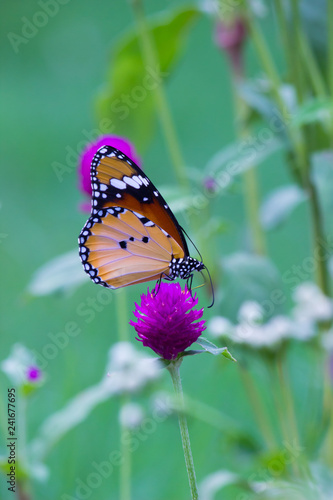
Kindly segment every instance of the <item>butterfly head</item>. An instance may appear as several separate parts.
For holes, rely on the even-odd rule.
[[[169,265],[170,270],[169,274],[169,278],[172,280],[178,278],[186,279],[192,276],[193,271],[201,271],[205,267],[203,263],[191,257],[184,258],[172,258],[172,259]]]

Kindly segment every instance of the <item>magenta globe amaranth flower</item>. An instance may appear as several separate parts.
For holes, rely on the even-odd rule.
[[[34,383],[40,381],[42,375],[41,371],[38,367],[33,365],[28,367],[26,375],[27,377],[27,381],[31,383]]]
[[[141,305],[135,304],[136,308],[134,314],[138,320],[137,322],[131,321],[130,323],[135,329],[138,335],[137,340],[141,341],[143,345],[149,347],[163,358],[169,360],[174,359],[189,346],[198,339],[198,338],[206,328],[204,320],[198,321],[203,315],[203,309],[198,310],[193,308],[199,303],[195,295],[193,298],[190,291],[185,287],[183,291],[179,283],[161,283],[157,293],[153,290],[141,295]]]
[[[120,150],[139,166],[141,162],[134,147],[126,138],[114,135],[103,135],[98,137],[95,141],[88,144],[80,156],[78,168],[79,182],[79,187],[82,192],[90,197],[92,193],[90,174],[91,163],[94,155],[98,149],[104,145],[108,145]],[[81,204],[81,210],[89,212],[90,210],[90,202],[85,202]]]

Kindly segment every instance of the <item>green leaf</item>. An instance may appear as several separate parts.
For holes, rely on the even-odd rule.
[[[227,348],[228,347],[219,348],[216,346],[211,342],[205,338],[201,336],[197,339],[196,343],[200,345],[204,350],[205,351],[210,353],[214,355],[222,355],[228,359],[236,362],[236,360],[230,353]]]
[[[205,167],[205,171],[206,177],[210,177],[214,179],[216,186],[215,192],[220,192],[230,188],[239,175],[251,168],[257,166],[277,151],[285,147],[285,143],[282,139],[271,134],[267,140],[258,135],[254,134],[247,138],[230,145],[217,152],[209,161]]]
[[[291,124],[295,127],[300,127],[306,124],[316,122],[320,122],[324,125],[328,125],[328,121],[332,120],[333,106],[333,102],[331,98],[314,98],[307,101],[300,106],[294,115]]]
[[[96,106],[98,115],[101,122],[105,119],[110,120],[109,131],[114,131],[118,134],[126,136],[135,143],[137,147],[144,147],[151,137],[154,127],[154,91],[170,74],[174,67],[176,60],[180,57],[189,28],[200,12],[192,7],[167,12],[148,22],[149,33],[155,47],[159,68],[147,67],[143,59],[141,51],[141,41],[137,30],[133,29],[123,37],[114,47],[112,60],[109,66],[107,81],[97,98]]]
[[[48,295],[52,293],[67,291],[71,291],[85,282],[87,282],[87,277],[83,270],[79,257],[78,250],[72,250],[51,260],[38,269],[34,274],[27,288],[27,291],[34,296]]]
[[[306,193],[296,185],[287,185],[274,190],[264,200],[260,209],[260,217],[262,226],[268,230],[274,229],[285,221],[296,207],[305,200],[307,199]]]
[[[286,124],[276,105],[275,100],[271,97],[272,87],[269,81],[260,79],[262,80],[246,81],[238,85],[237,88],[240,95],[247,104],[252,112],[248,117],[248,122],[257,121],[258,117],[265,120],[269,128],[276,136],[280,136],[286,139]],[[296,93],[294,87],[289,84],[282,84],[279,89],[279,93],[286,109],[289,110],[289,114],[294,114],[296,107]]]

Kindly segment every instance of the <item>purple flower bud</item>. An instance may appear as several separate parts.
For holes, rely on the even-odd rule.
[[[108,135],[104,135],[99,137],[93,142],[87,145],[80,157],[78,169],[79,181],[79,189],[85,194],[91,197],[92,193],[90,174],[91,163],[94,155],[98,149],[104,145],[109,145],[120,150],[125,154],[139,166],[141,162],[137,154],[133,145],[125,138],[118,136]],[[81,203],[80,210],[90,212],[90,204],[86,203]]]
[[[203,181],[203,185],[206,190],[211,193],[215,193],[217,191],[218,187],[218,186],[214,178],[212,177],[206,177]]]
[[[247,30],[245,22],[242,17],[236,17],[232,22],[227,24],[220,21],[217,23],[215,31],[215,39],[217,46],[223,50],[228,56],[235,75],[237,77],[241,77],[243,72],[242,55],[242,48],[247,35]]]
[[[42,373],[41,375],[41,370],[36,366],[32,366],[28,367],[26,375],[27,377],[27,381],[33,383],[37,382],[40,380]]]
[[[135,304],[136,308],[134,314],[138,320],[137,322],[131,321],[130,323],[135,329],[138,335],[137,340],[141,341],[143,345],[149,347],[163,358],[168,360],[176,358],[178,354],[182,352],[194,342],[195,342],[206,328],[204,320],[197,322],[203,315],[203,309],[198,310],[193,308],[199,303],[196,296],[192,297],[190,291],[185,287],[183,291],[179,283],[166,284],[162,282],[157,293],[153,290],[141,295],[141,305]]]

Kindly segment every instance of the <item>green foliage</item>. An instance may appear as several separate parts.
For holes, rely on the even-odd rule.
[[[105,119],[110,120],[109,130],[130,138],[140,150],[146,146],[153,132],[156,116],[155,110],[154,91],[160,84],[164,85],[171,75],[176,63],[184,49],[184,44],[190,28],[199,13],[195,8],[180,8],[173,12],[167,11],[148,22],[150,36],[154,44],[158,67],[151,67],[144,61],[138,28],[133,28],[115,44],[109,67],[107,80],[97,99],[97,113],[100,120]]]

